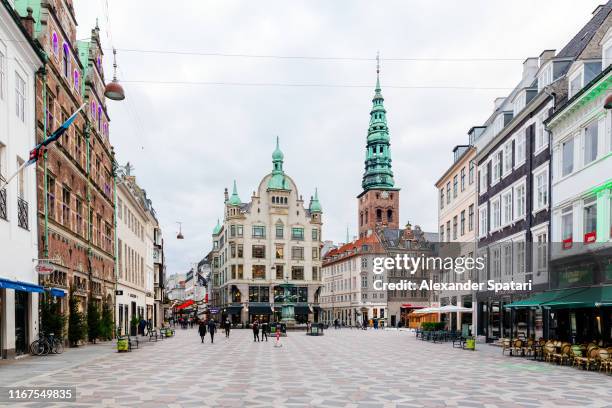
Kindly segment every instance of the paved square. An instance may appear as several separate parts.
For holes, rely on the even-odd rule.
[[[292,333],[282,340],[283,348],[273,348],[273,341],[254,343],[249,330],[233,330],[228,341],[219,331],[214,344],[201,344],[196,329],[178,330],[176,337],[155,343],[148,343],[131,353],[116,353],[110,343],[69,350],[63,355],[32,358],[0,365],[0,383],[4,386],[77,386],[77,402],[60,404],[22,403],[12,406],[130,407],[375,407],[612,407],[612,376],[513,357],[502,357],[499,349],[482,344],[476,352],[454,349],[449,344],[432,344],[419,341],[411,333],[394,331],[328,330],[323,337],[310,337],[302,333]]]

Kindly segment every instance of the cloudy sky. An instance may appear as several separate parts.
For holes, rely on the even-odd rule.
[[[87,38],[98,18],[104,46],[118,48],[119,75],[128,97],[120,103],[110,101],[111,139],[121,163],[132,162],[138,180],[153,201],[164,232],[168,273],[183,272],[211,249],[211,231],[223,212],[223,191],[236,178],[241,199],[245,202],[271,167],[271,154],[278,134],[285,157],[285,171],[294,178],[306,202],[317,186],[324,211],[324,238],[344,242],[348,225],[352,237],[357,232],[356,196],[361,190],[365,140],[375,80],[375,57],[378,50],[382,58],[381,80],[391,134],[393,166],[397,186],[401,188],[401,225],[409,221],[431,231],[437,231],[437,194],[433,183],[451,163],[453,146],[465,143],[469,127],[481,124],[492,111],[494,97],[505,95],[518,82],[525,57],[537,56],[545,49],[560,49],[587,21],[600,0],[569,1],[565,0],[494,2],[486,1],[270,1],[161,1],[79,0],[75,2],[80,38]],[[112,53],[108,49],[105,64],[107,79],[111,78]],[[177,220],[182,222],[185,240],[176,240]],[[275,58],[269,56],[326,58]]]

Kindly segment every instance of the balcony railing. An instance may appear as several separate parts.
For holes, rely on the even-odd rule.
[[[18,226],[24,229],[28,230],[29,228],[28,206],[28,202],[21,198],[18,198]]]

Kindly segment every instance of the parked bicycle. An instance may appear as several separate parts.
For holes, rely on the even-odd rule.
[[[64,349],[63,342],[61,338],[55,337],[53,333],[47,334],[40,332],[39,335],[39,339],[31,343],[30,347],[30,351],[32,355],[40,356],[50,354],[48,353],[59,354],[63,353]]]

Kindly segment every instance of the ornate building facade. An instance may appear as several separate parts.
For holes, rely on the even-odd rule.
[[[322,210],[316,190],[307,207],[292,178],[285,174],[283,168],[284,155],[280,149],[278,142],[272,155],[273,171],[264,177],[248,202],[241,202],[235,181],[231,196],[225,191],[224,222],[218,223],[213,232],[212,270],[213,280],[213,305],[218,306],[223,319],[229,316],[234,323],[248,323],[257,319],[265,321],[280,321],[283,290],[279,285],[286,283],[292,284],[292,293],[297,300],[295,308],[296,322],[318,321],[319,300],[321,281],[321,261],[320,256],[322,225]]]

